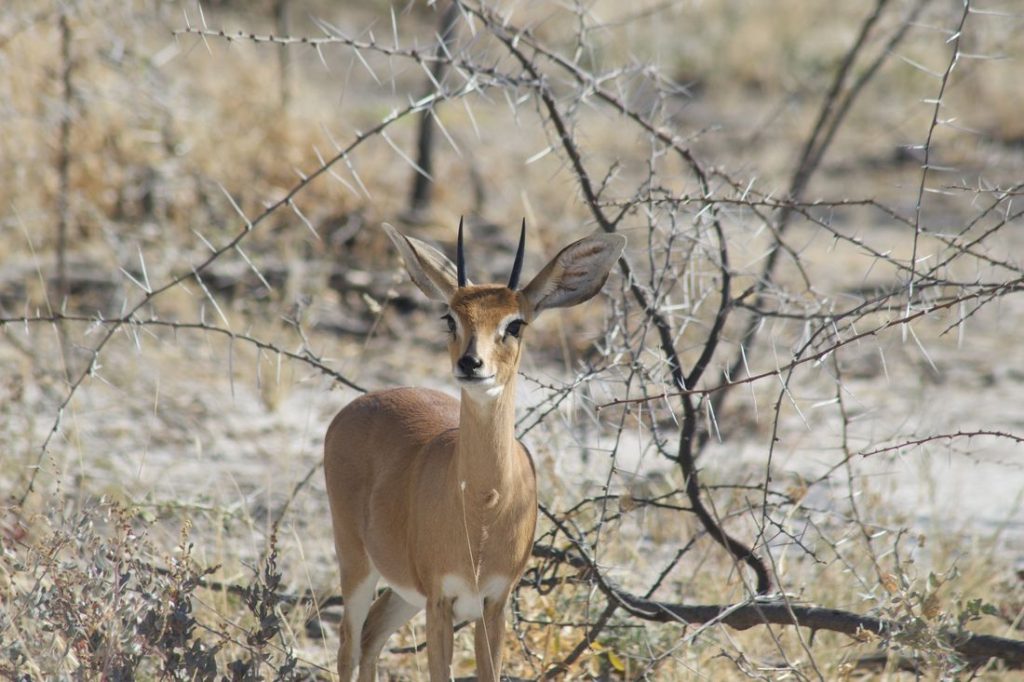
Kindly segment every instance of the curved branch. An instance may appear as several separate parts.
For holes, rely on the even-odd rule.
[[[619,261],[620,268],[635,299],[653,323],[658,333],[661,348],[680,396],[684,412],[684,421],[676,460],[686,482],[686,492],[695,513],[707,532],[737,560],[745,563],[753,569],[757,577],[756,592],[765,595],[771,588],[771,579],[766,565],[751,549],[729,535],[714,518],[704,504],[693,452],[694,437],[698,423],[698,415],[687,388],[688,382],[673,340],[674,333],[670,323],[652,304],[633,276],[631,267],[624,255]],[[537,84],[537,91],[578,180],[586,202],[594,217],[604,232],[615,232],[618,224],[605,215],[579,151],[551,94],[537,68],[518,46],[515,38],[510,36],[507,29],[496,24],[480,9],[474,12],[483,20],[495,37],[500,40]],[[731,306],[729,290],[728,254],[722,229],[716,217],[712,219],[719,242],[722,289],[719,310],[701,356],[689,375],[694,380],[698,379],[710,361]],[[699,165],[693,164],[704,194],[708,193],[705,175]]]
[[[760,625],[806,626],[812,630],[836,632],[859,638],[869,633],[886,639],[902,631],[899,623],[882,618],[808,604],[797,604],[787,599],[751,600],[737,604],[679,604],[654,600],[638,596],[624,590],[603,575],[598,567],[586,554],[573,537],[568,537],[576,547],[576,552],[567,552],[548,546],[535,545],[533,556],[559,560],[577,569],[584,569],[608,599],[633,616],[649,622],[674,623],[685,625],[721,623],[742,631]],[[967,658],[985,660],[998,657],[1012,667],[1024,667],[1024,641],[988,635],[949,631],[942,634],[948,646]]]

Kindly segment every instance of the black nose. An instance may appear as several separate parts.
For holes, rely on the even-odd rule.
[[[471,376],[475,374],[478,369],[482,367],[483,363],[481,359],[475,355],[469,354],[464,354],[457,362],[458,367],[463,374],[467,376]]]

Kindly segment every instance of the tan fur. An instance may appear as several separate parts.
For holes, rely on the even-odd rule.
[[[599,288],[625,242],[606,237],[581,240],[579,251],[594,262],[596,249],[603,250],[596,270],[568,273],[574,280],[562,277],[568,266],[550,267],[521,293],[496,285],[458,287],[451,281],[453,269],[437,250],[388,230],[399,245],[411,275],[429,297],[448,300],[450,314],[459,321],[449,345],[453,369],[467,351],[482,359],[481,376],[494,376],[490,392],[464,381],[461,401],[427,388],[398,388],[365,395],[351,402],[333,419],[326,436],[324,465],[346,609],[341,629],[338,670],[341,680],[348,681],[358,663],[360,681],[376,680],[376,659],[390,634],[424,605],[427,611],[428,662],[431,682],[449,680],[454,612],[477,614],[475,644],[479,680],[498,680],[501,668],[505,605],[530,556],[537,517],[536,480],[529,452],[514,437],[515,379],[522,351],[521,340],[505,333],[509,317],[530,321],[539,310],[526,291],[557,292],[569,306],[591,297]],[[367,589],[372,591],[378,573],[392,586],[367,609]]]

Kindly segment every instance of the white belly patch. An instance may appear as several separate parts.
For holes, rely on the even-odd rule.
[[[489,578],[483,583],[479,585],[479,592],[476,585],[470,583],[460,576],[450,574],[443,576],[441,585],[444,596],[453,599],[453,615],[456,622],[478,619],[482,617],[484,600],[494,600],[502,597],[509,586],[509,580],[506,576],[496,575]]]
[[[443,576],[441,585],[443,596],[453,600],[453,614],[455,623],[482,618],[484,600],[494,600],[502,597],[509,586],[509,579],[502,575],[496,575],[489,578],[481,585],[479,590],[460,576],[450,574]],[[426,608],[426,597],[413,587],[390,584],[391,588],[401,599],[418,608]]]

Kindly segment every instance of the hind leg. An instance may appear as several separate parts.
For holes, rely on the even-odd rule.
[[[379,575],[376,571],[371,569],[361,574],[342,576],[342,590],[344,602],[344,613],[340,631],[340,643],[338,657],[338,671],[340,679],[344,682],[350,680],[355,667],[355,663],[360,660],[361,654],[362,630],[370,609]]]
[[[380,576],[371,562],[363,544],[354,534],[346,532],[345,528],[335,528],[336,547],[341,573],[341,584],[344,607],[343,617],[339,631],[340,639],[337,668],[341,682],[349,682],[361,655],[362,630],[374,598],[375,589]]]
[[[399,628],[420,611],[422,608],[408,603],[391,590],[388,590],[373,603],[363,628],[362,641],[362,652],[359,665],[358,682],[375,682],[377,678],[377,662],[381,652],[389,637]]]

